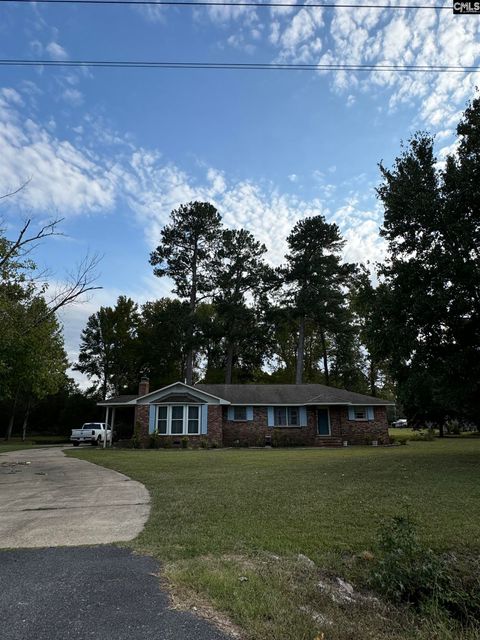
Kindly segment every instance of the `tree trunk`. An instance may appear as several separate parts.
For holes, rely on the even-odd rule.
[[[22,429],[22,441],[25,442],[26,438],[27,429],[30,410],[31,405],[31,401],[29,397],[26,409],[23,422]]]
[[[234,346],[233,342],[229,342],[228,344],[226,356],[225,379],[225,384],[231,384],[232,382],[233,361],[234,355]]]
[[[302,384],[303,379],[304,359],[304,352],[305,330],[305,316],[300,317],[299,328],[298,341],[297,352],[296,377],[295,384]]]
[[[370,360],[369,374],[370,384],[370,392],[373,397],[377,396],[376,395],[376,369],[372,361]]]
[[[193,381],[193,364],[194,354],[193,349],[189,349],[187,353],[186,359],[185,376],[185,380],[187,385],[192,385]]]
[[[13,404],[11,414],[8,425],[7,432],[5,439],[7,441],[11,438],[14,424],[15,414],[18,397],[18,390],[17,390],[15,395]]]
[[[325,383],[328,387],[329,383],[329,375],[328,358],[325,335],[323,331],[321,331],[322,354],[323,360],[324,371]]]
[[[190,298],[189,303],[191,315],[193,320],[196,309],[197,299],[197,262],[198,248],[196,243],[195,245],[191,264],[192,268],[192,283],[190,293]],[[187,385],[193,385],[193,374],[194,352],[193,347],[188,350],[186,358],[186,367],[185,376]],[[194,328],[192,323],[192,336],[194,333]]]

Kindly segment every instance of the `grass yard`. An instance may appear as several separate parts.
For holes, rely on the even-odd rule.
[[[385,518],[406,513],[417,522],[422,538],[438,551],[456,549],[474,555],[480,553],[480,440],[454,440],[410,443],[402,447],[383,448],[361,447],[333,450],[302,449],[185,451],[81,450],[72,455],[118,470],[145,484],[152,497],[152,514],[143,532],[131,544],[135,550],[151,554],[162,561],[176,597],[183,601],[211,603],[243,629],[246,637],[258,640],[312,640],[324,633],[325,640],[408,638],[480,638],[480,634],[431,626],[425,618],[420,625],[405,612],[389,609],[388,615],[365,602],[361,605],[334,603],[318,590],[319,575],[341,575],[355,580],[362,552],[374,550],[378,527]],[[306,555],[315,565],[297,555]]]
[[[34,448],[56,444],[67,444],[69,441],[68,437],[64,436],[51,436],[40,435],[36,436],[30,436],[23,442],[20,437],[12,437],[8,442],[0,440],[0,454],[11,451]]]

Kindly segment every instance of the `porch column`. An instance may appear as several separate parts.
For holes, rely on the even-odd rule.
[[[109,407],[107,404],[106,408],[105,427],[105,433],[103,442],[103,446],[104,450],[106,448],[107,440],[107,431],[109,416]]]
[[[110,445],[113,449],[113,433],[115,421],[115,415],[116,409],[115,405],[112,409],[112,415],[110,429],[111,427],[111,440]]]

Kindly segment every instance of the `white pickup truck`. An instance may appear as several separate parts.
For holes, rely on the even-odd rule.
[[[73,444],[73,446],[78,446],[82,443],[90,443],[95,446],[100,444],[101,446],[104,441],[106,423],[92,422],[83,424],[81,429],[73,429],[71,435],[70,440]],[[111,444],[112,434],[110,426],[108,426],[107,433],[107,444]]]

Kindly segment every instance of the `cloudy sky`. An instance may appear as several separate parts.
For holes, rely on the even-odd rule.
[[[63,237],[50,240],[37,250],[40,265],[48,267],[50,279],[60,281],[87,252],[102,254],[99,282],[103,289],[62,316],[70,359],[77,357],[79,333],[90,313],[124,293],[141,302],[169,293],[169,283],[154,279],[147,259],[173,206],[199,198],[215,203],[229,227],[246,227],[268,246],[271,263],[279,263],[285,251],[285,236],[300,217],[321,213],[339,225],[347,241],[345,258],[356,261],[381,260],[383,247],[377,231],[383,217],[373,191],[379,180],[378,161],[391,164],[403,141],[419,128],[435,132],[439,159],[451,148],[456,121],[479,81],[479,74],[244,71],[0,67],[0,193],[8,192],[29,178],[28,187],[15,197],[3,201],[0,216],[11,237],[24,218],[33,216],[39,224],[52,216],[63,217]],[[181,61],[472,65],[480,63],[479,16],[455,16],[449,11],[425,10],[282,8],[220,7],[139,7],[15,4],[0,6],[0,58]]]

